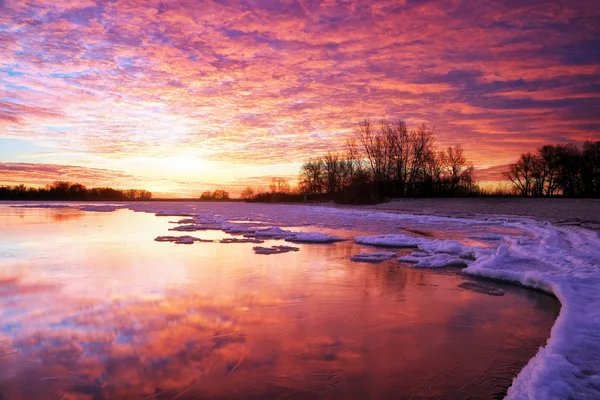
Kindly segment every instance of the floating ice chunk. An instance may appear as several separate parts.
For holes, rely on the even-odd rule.
[[[256,230],[252,235],[251,233],[252,236],[268,238],[284,238],[294,234],[296,233],[288,230],[284,230],[278,227],[272,227],[272,228],[261,230]]]
[[[458,242],[451,240],[435,240],[431,241],[425,240],[420,244],[419,243],[418,248],[425,251],[433,253],[441,253],[452,254],[460,256],[469,257],[473,257],[476,249],[472,247],[464,245]]]
[[[264,243],[264,241],[259,239],[253,238],[225,238],[220,240],[220,243],[228,244],[237,243],[253,243],[257,244]]]
[[[254,227],[250,227],[237,224],[227,223],[226,223],[221,226],[222,230],[228,233],[233,234],[253,234],[258,230]]]
[[[476,249],[452,240],[432,240],[424,238],[417,238],[399,234],[387,234],[389,235],[367,236],[361,236],[355,237],[355,243],[385,247],[408,248],[418,248],[429,253],[444,253],[472,257]]]
[[[357,262],[361,262],[380,263],[384,261],[389,260],[396,257],[398,255],[394,252],[364,252],[355,255],[351,257],[351,260]]]
[[[467,266],[467,261],[454,255],[444,253],[430,254],[419,252],[413,252],[411,255],[403,256],[398,259],[401,262],[414,263],[415,267],[426,268],[439,268],[452,266],[465,267]]]
[[[208,229],[204,226],[205,225],[196,224],[190,224],[186,225],[182,225],[174,227],[169,229],[171,231],[180,231],[188,232],[204,230]]]
[[[474,282],[463,282],[457,286],[463,289],[468,290],[479,293],[486,294],[493,296],[502,296],[506,293],[502,289],[489,286]]]
[[[85,205],[87,206],[82,206],[78,208],[83,211],[98,212],[112,212],[118,209],[122,209],[127,207],[124,205]]]
[[[159,236],[154,239],[155,241],[160,242],[172,242],[178,244],[192,244],[195,242],[212,242],[212,240],[208,240],[202,239],[195,237],[185,235],[187,236]]]
[[[195,218],[186,218],[172,223],[181,224],[194,224],[198,222]]]
[[[428,240],[420,238],[417,238],[399,234],[387,234],[389,235],[367,236],[358,236],[354,239],[356,243],[361,244],[385,247],[406,248],[417,248],[421,244],[428,242]]]
[[[276,248],[280,250],[281,251],[287,252],[290,251],[297,251],[301,250],[297,247],[283,245],[280,245],[276,246],[272,246],[272,248]]]
[[[300,232],[288,237],[284,240],[289,242],[304,243],[332,243],[342,241],[345,239],[332,235],[318,232]]]
[[[266,255],[286,253],[292,251],[299,251],[299,248],[290,246],[277,246],[267,247],[257,246],[252,248],[256,254],[262,254]]]

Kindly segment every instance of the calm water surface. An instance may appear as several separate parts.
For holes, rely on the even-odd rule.
[[[457,270],[417,270],[394,260],[376,265],[350,262],[349,257],[361,251],[374,250],[348,241],[332,245],[300,244],[300,251],[276,255],[254,255],[251,244],[196,243],[190,246],[153,242],[155,236],[184,233],[167,231],[177,217],[163,217],[123,210],[111,214],[51,209],[17,209],[0,204],[0,399],[58,398],[73,399],[337,398],[376,399],[399,398],[501,398],[515,375],[547,339],[560,306],[553,297],[520,288],[493,283],[507,292],[505,296],[495,297],[458,289],[457,285],[466,280]],[[194,232],[194,236],[215,240],[230,236],[220,231]],[[355,232],[336,231],[340,236],[352,236]],[[270,240],[263,245],[282,244]]]

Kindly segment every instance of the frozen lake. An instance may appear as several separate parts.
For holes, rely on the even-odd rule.
[[[515,376],[546,342],[561,306],[551,295],[501,283],[481,281],[461,275],[458,268],[424,269],[393,259],[378,264],[350,261],[354,254],[377,251],[395,252],[399,256],[411,254],[415,249],[380,248],[354,243],[352,237],[380,233],[401,233],[423,238],[450,237],[485,247],[494,232],[512,232],[513,228],[487,227],[488,236],[482,236],[477,228],[453,229],[447,224],[420,226],[393,221],[361,222],[359,217],[344,219],[345,223],[304,212],[293,219],[284,207],[271,215],[267,209],[273,206],[206,204],[188,205],[184,214],[191,210],[242,227],[272,227],[276,221],[283,230],[325,232],[347,240],[331,244],[291,243],[266,237],[260,246],[291,245],[300,250],[274,255],[254,254],[255,243],[219,243],[224,238],[244,238],[213,229],[190,232],[170,231],[182,217],[162,216],[122,209],[111,212],[83,212],[73,203],[70,208],[14,208],[2,203],[0,212],[0,393],[3,398],[288,398],[469,398],[502,398]],[[187,245],[154,241],[155,237],[182,234],[215,241]],[[493,296],[458,287],[465,282],[478,282],[504,291],[504,296]]]

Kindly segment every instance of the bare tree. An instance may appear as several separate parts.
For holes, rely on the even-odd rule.
[[[464,150],[461,145],[451,146],[446,148],[444,159],[446,171],[450,185],[451,194],[456,194],[456,190],[460,183],[466,181],[464,180],[471,181],[472,177],[468,176],[473,170],[472,166],[467,164],[467,160],[464,154]]]
[[[433,137],[435,132],[435,128],[428,128],[426,124],[422,124],[410,132],[408,140],[410,154],[407,158],[408,163],[407,168],[408,177],[407,182],[409,188],[413,189],[416,182],[422,179],[426,160],[431,156],[431,152],[433,152]]]
[[[301,168],[300,183],[301,190],[307,193],[314,194],[321,194],[323,190],[324,169],[323,162],[320,158],[311,158],[303,164]]]
[[[385,125],[382,124],[380,132],[377,132],[370,120],[366,119],[356,125],[355,130],[355,135],[365,154],[367,163],[371,173],[374,182],[379,183],[385,181],[387,177],[387,173],[389,169],[389,146],[387,146],[385,131]]]
[[[343,166],[341,165],[339,155],[329,152],[323,157],[323,162],[325,175],[326,189],[328,194],[334,194],[339,191],[341,176]]]
[[[521,156],[517,163],[509,165],[509,170],[505,173],[505,177],[511,181],[512,183],[520,193],[522,195],[526,197],[531,196],[532,192],[534,161],[534,157],[531,153],[521,154]]]
[[[272,177],[269,186],[271,194],[286,194],[290,192],[291,190],[288,180],[284,178],[276,177]]]
[[[247,187],[241,192],[240,197],[241,199],[246,200],[251,200],[254,196],[255,195],[254,191],[251,187]]]
[[[600,141],[593,142],[589,141],[586,141],[583,146],[582,157],[582,170],[583,168],[582,178],[584,189],[584,195],[589,196],[600,197]]]

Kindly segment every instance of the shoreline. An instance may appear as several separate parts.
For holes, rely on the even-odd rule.
[[[418,199],[414,198],[396,199],[387,202],[374,205],[330,205],[337,208],[345,208],[359,210],[371,210],[401,214],[424,215],[473,219],[480,219],[486,217],[507,217],[530,218],[537,221],[546,221],[558,226],[575,226],[600,232],[600,199],[548,198],[485,198],[438,198]]]

